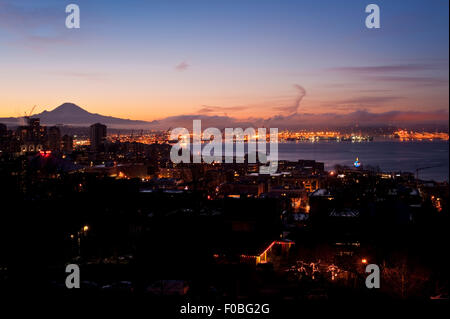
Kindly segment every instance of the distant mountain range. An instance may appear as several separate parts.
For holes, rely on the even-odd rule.
[[[32,115],[33,118],[40,118],[42,124],[47,125],[55,125],[60,124],[78,126],[88,126],[97,122],[113,127],[139,127],[144,128],[157,123],[156,121],[149,122],[136,120],[124,119],[92,113],[87,111],[73,103],[65,103],[50,111],[45,110],[41,113]],[[0,122],[10,125],[19,125],[23,123],[23,117],[12,118],[0,118]]]
[[[347,128],[358,131],[365,131],[364,126],[371,131],[375,128],[389,127],[393,128],[398,127],[434,131],[434,130],[449,131],[448,110],[426,111],[422,112],[412,111],[392,111],[380,113],[372,113],[365,110],[361,110],[343,114],[333,113],[316,114],[312,113],[297,113],[289,115],[278,115],[267,118],[257,118],[239,119],[224,115],[200,114],[184,114],[168,117],[153,121],[147,121],[124,119],[92,113],[72,103],[65,103],[50,111],[44,111],[31,117],[41,118],[41,123],[45,125],[63,125],[77,127],[87,127],[98,122],[106,125],[110,128],[125,129],[158,129],[165,130],[177,127],[192,129],[193,120],[200,119],[203,130],[208,127],[226,128],[269,127],[281,129],[334,129]],[[23,117],[0,118],[0,122],[10,127],[21,125],[25,122]]]

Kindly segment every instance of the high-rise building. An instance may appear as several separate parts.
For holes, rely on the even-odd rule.
[[[61,135],[59,127],[55,126],[53,126],[48,129],[48,145],[50,150],[55,151],[60,151],[61,149]]]
[[[7,135],[7,126],[4,124],[0,123],[0,137],[3,137]]]
[[[62,138],[62,151],[66,153],[71,153],[73,150],[73,137],[66,134]]]
[[[28,118],[27,121],[28,121],[29,135],[29,140],[36,143],[42,143],[45,138],[46,134],[46,127],[44,127],[40,125],[40,119],[38,118]]]
[[[1,154],[1,153],[6,151],[7,147],[7,133],[8,135],[7,126],[4,124],[0,123],[0,156]]]
[[[90,140],[91,150],[93,151],[97,151],[101,150],[102,146],[103,146],[106,139],[107,129],[105,125],[98,123],[91,125],[90,130]]]
[[[32,118],[26,117],[27,123],[29,125],[23,126],[19,126],[16,130],[15,135],[20,144],[20,148],[22,153],[32,152],[36,152],[44,149],[44,146],[48,143],[47,136],[47,128],[40,125],[40,118]]]

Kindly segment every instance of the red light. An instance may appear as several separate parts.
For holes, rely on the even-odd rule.
[[[364,258],[360,261],[364,264],[367,264],[368,260],[367,262],[367,259]]]
[[[50,156],[52,152],[51,150],[46,151],[40,150],[42,151],[39,151],[40,156],[41,156],[45,158],[51,157]]]

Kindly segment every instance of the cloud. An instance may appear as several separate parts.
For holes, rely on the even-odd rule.
[[[0,26],[5,29],[16,32],[25,33],[31,29],[38,27],[55,23],[58,12],[54,9],[46,8],[26,8],[0,0]]]
[[[221,106],[203,105],[196,113],[203,114],[221,114],[227,116],[228,111],[234,113],[248,112],[259,112],[263,111],[268,112],[275,112],[288,115],[295,114],[299,110],[300,104],[303,98],[306,94],[306,90],[301,86],[297,84],[292,85],[298,92],[293,103],[287,106],[275,106],[271,103],[267,103],[250,105],[225,106]]]
[[[331,68],[327,70],[337,72],[343,73],[360,74],[373,74],[395,72],[400,72],[421,71],[425,70],[436,69],[440,67],[440,66],[436,64],[400,64],[396,65],[391,65],[369,66],[354,66]]]
[[[396,83],[417,86],[439,86],[448,85],[448,79],[440,77],[424,75],[424,71],[435,70],[442,70],[448,68],[448,62],[435,62],[437,63],[423,64],[404,64],[390,65],[368,66],[354,66],[331,68],[327,71],[336,72],[343,75],[353,75],[358,76],[359,80],[382,83]],[[408,73],[412,73],[415,75],[408,75]]]
[[[67,39],[63,36],[62,32],[64,29],[64,21],[61,22],[61,11],[56,8],[44,7],[25,7],[0,0],[0,28],[12,37],[12,39],[9,44],[17,45],[18,44],[34,49],[39,49],[50,44],[67,43]]]
[[[202,127],[216,127],[222,129],[227,127],[234,128],[240,127],[244,129],[248,127],[267,127],[278,128],[279,130],[288,129],[338,129],[358,125],[361,127],[374,127],[395,126],[416,129],[430,128],[431,129],[448,129],[449,123],[447,110],[441,110],[426,112],[404,111],[392,111],[376,113],[365,110],[356,110],[346,113],[333,113],[335,112],[317,114],[309,113],[298,113],[290,115],[277,115],[266,119],[258,118],[237,119],[229,116],[205,115],[198,115],[194,114],[174,116],[159,120],[155,128],[162,129],[167,129],[171,127],[181,127],[192,128],[192,121],[198,119],[202,120]]]
[[[421,86],[444,86],[448,85],[448,79],[439,78],[435,77],[418,77],[398,76],[375,76],[367,78],[373,81],[382,82],[410,84]]]
[[[187,62],[184,61],[175,66],[175,69],[178,71],[183,71],[187,70],[190,66]]]
[[[54,72],[48,72],[49,75],[54,75],[58,76],[67,77],[78,78],[88,80],[103,80],[107,74],[106,73],[86,72],[66,71],[56,71]]]
[[[394,90],[390,89],[362,89],[358,91],[361,93],[386,93],[391,92]]]
[[[275,107],[274,109],[283,113],[294,114],[296,114],[299,110],[301,101],[306,94],[306,90],[301,86],[297,84],[294,84],[294,88],[298,89],[298,94],[293,105],[289,106],[285,106]]]
[[[202,106],[198,111],[199,114],[216,114],[218,113],[226,115],[228,111],[229,112],[239,112],[248,110],[253,108],[255,107],[249,106],[230,106],[228,107],[218,106],[202,105]]]
[[[449,123],[448,118],[448,111],[442,110],[427,112],[399,111],[392,111],[377,113],[371,112],[364,110],[357,110],[347,113],[332,113],[312,114],[310,113],[296,114],[292,116],[278,116],[265,120],[264,124],[268,127],[277,127],[281,129],[309,129],[332,128],[337,128],[358,125],[363,126],[378,127],[391,125],[404,127],[417,128],[422,128],[426,126],[431,127],[444,127],[448,128]]]
[[[5,29],[15,33],[29,34],[38,28],[48,27],[48,30],[40,30],[49,32],[51,27],[55,27],[60,20],[61,12],[53,8],[26,8],[0,0],[0,26]]]
[[[400,99],[402,99],[402,97],[396,96],[359,96],[361,97],[357,97],[349,99],[336,101],[335,104],[342,105],[356,105],[365,106],[363,105],[372,106],[377,106],[381,104],[383,104],[387,102],[391,102]]]
[[[179,115],[169,117],[159,120],[155,128],[160,129],[165,129],[177,127],[184,127],[190,129],[192,128],[193,120],[202,120],[202,128],[213,127],[221,128],[230,127],[232,128],[237,127],[249,127],[255,125],[255,123],[251,121],[245,120],[244,121],[236,119],[232,117],[225,116],[211,115],[204,115],[187,114],[183,115]]]

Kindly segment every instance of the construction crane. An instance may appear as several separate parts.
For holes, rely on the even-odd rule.
[[[20,121],[21,125],[26,125],[27,123],[27,122],[32,115],[34,110],[35,110],[36,106],[35,104],[30,111],[29,113],[25,112],[24,111],[24,116],[22,117],[20,117]]]
[[[27,119],[31,117],[33,113],[33,112],[37,106],[35,104],[27,115],[27,112],[24,112],[24,118]]]

